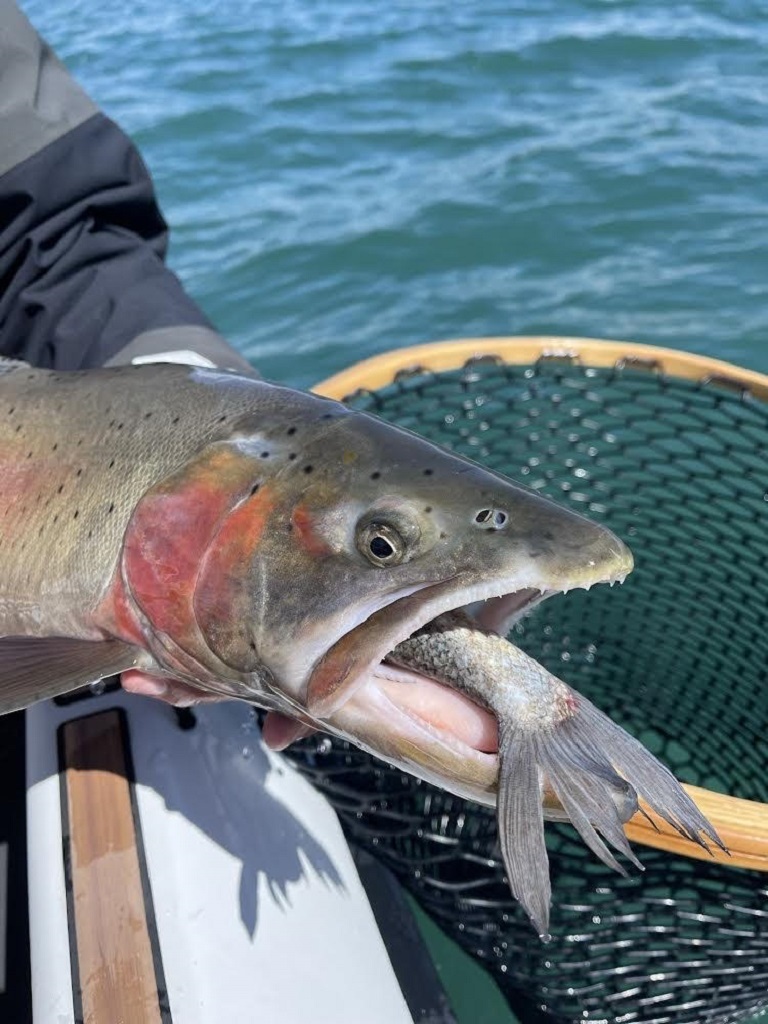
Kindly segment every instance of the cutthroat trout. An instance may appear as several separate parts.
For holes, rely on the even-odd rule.
[[[462,651],[473,651],[475,631],[447,646],[457,669],[436,674],[431,662],[410,671],[408,687],[393,685],[390,653],[444,613],[471,607],[476,622],[497,630],[553,593],[623,579],[633,566],[630,552],[611,532],[499,476],[401,429],[327,399],[224,372],[168,364],[61,373],[0,361],[0,711],[9,711],[129,669],[181,681],[203,694],[246,700],[306,726],[332,731],[404,769],[462,796],[493,805],[500,786],[501,835],[512,886],[541,930],[547,922],[540,818],[543,780],[546,815],[570,818],[595,849],[594,827],[622,849],[617,829],[632,809],[632,785],[692,838],[715,835],[670,775],[649,756],[626,759],[607,722],[578,698],[516,659],[480,674],[461,670]],[[617,810],[606,821],[604,794]]]

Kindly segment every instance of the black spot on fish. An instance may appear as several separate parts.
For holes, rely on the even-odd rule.
[[[15,432],[18,433],[22,430],[22,424],[18,424],[16,427]]]
[[[226,422],[227,418],[227,415],[222,415],[221,417],[220,415],[218,422],[222,423]]]
[[[172,420],[172,424],[175,425],[179,423],[180,418],[177,414]]]
[[[424,512],[427,514],[431,513],[432,512],[432,508],[431,506],[427,506],[424,508]]]
[[[263,459],[265,459],[270,457],[270,453],[267,451],[262,451],[259,456]]]
[[[380,471],[374,471],[370,476],[371,481],[372,480],[376,480],[380,479],[381,475]]]
[[[334,418],[335,414],[331,413],[326,413],[320,418],[323,420],[329,420]]]
[[[13,415],[14,411],[15,411],[15,407],[10,407],[8,414],[9,415]]]
[[[109,515],[113,512],[115,507],[114,502],[111,502],[109,506],[107,511]]]
[[[58,522],[59,515],[58,514],[54,514],[53,521],[54,524]]]
[[[93,533],[92,529],[89,529],[88,534],[88,539],[92,539]]]
[[[145,421],[151,418],[153,414],[152,411],[149,411],[144,414]]]
[[[297,453],[290,453],[288,457],[291,462],[297,458]]]
[[[315,468],[310,464],[308,464],[303,467],[304,474],[310,474],[313,472],[313,468]]]
[[[297,428],[294,426],[292,426],[288,428],[286,432],[287,436],[291,436],[295,435]]]
[[[423,475],[425,476],[429,476],[433,475],[433,470],[430,468],[428,468],[423,470]]]
[[[58,443],[54,443],[52,447],[52,451],[54,452],[57,451],[58,447]]]
[[[293,531],[293,524],[290,522],[288,522],[286,528],[287,532],[290,533]]]
[[[110,469],[114,467],[115,463],[115,458],[111,459],[108,465],[109,470]]]
[[[119,422],[117,425],[117,430],[122,430],[124,426],[124,424],[123,422]]]
[[[250,494],[251,496],[255,495],[259,489],[260,485],[260,483],[256,483],[251,487]]]
[[[82,468],[78,468],[78,469],[76,472],[76,476],[79,477],[82,475]]]
[[[441,540],[442,539],[446,539],[447,538],[447,534],[446,533],[441,531],[439,536]]]
[[[60,484],[57,490],[58,495],[62,494],[62,493],[64,489],[64,484]]]
[[[33,454],[30,450],[27,454],[27,459],[31,459]]]

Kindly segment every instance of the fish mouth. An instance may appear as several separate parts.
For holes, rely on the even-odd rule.
[[[512,624],[548,598],[575,589],[589,589],[597,583],[621,583],[633,567],[632,555],[619,541],[610,559],[581,567],[578,573],[562,579],[522,578],[518,575],[488,583],[464,585],[460,577],[429,584],[381,609],[337,641],[314,668],[308,691],[308,713],[326,727],[379,757],[384,757],[415,775],[460,795],[490,805],[495,804],[498,773],[498,722],[489,711],[443,681],[391,662],[389,656],[399,644],[446,612],[462,611],[481,629],[505,635]],[[545,808],[551,802],[553,815],[557,816],[557,803],[545,795]]]

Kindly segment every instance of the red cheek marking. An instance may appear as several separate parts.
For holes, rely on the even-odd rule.
[[[249,643],[251,636],[251,566],[276,502],[276,497],[269,487],[265,486],[234,509],[221,524],[214,541],[204,559],[194,597],[194,611],[196,620],[212,649],[227,663],[234,664],[236,658],[243,669],[247,669]]]
[[[130,594],[156,632],[164,632],[188,651],[193,650],[198,639],[192,601],[201,564],[215,538],[221,524],[253,479],[254,467],[252,460],[229,448],[214,448],[175,476],[157,486],[140,501],[128,526],[124,543],[122,569]],[[127,599],[119,584],[114,584],[114,614],[125,625]]]
[[[322,557],[332,554],[332,550],[325,540],[317,531],[316,524],[306,506],[300,504],[295,506],[292,514],[291,521],[294,528],[296,540],[312,557]]]
[[[137,612],[127,591],[120,565],[113,577],[106,594],[95,610],[94,619],[96,625],[110,635],[142,647],[145,643]]]

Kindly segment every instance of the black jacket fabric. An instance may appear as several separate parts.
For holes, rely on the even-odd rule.
[[[135,146],[119,127],[99,112],[11,0],[0,0],[0,354],[48,367],[74,369],[166,353],[171,357],[193,353],[216,365],[250,371],[250,365],[221,338],[164,263],[169,231],[157,204],[151,178]]]

